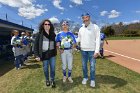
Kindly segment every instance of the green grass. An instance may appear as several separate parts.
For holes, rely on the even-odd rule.
[[[140,37],[125,37],[121,36],[117,36],[115,37],[108,37],[107,40],[131,40],[136,39],[140,39]]]
[[[129,70],[123,67],[108,60],[104,59],[98,59],[96,65],[96,86],[95,88],[91,88],[89,85],[89,80],[87,85],[83,85],[81,84],[82,78],[82,71],[81,58],[80,54],[75,54],[74,57],[73,68],[73,72],[72,74],[74,82],[73,84],[67,83],[63,84],[62,81],[61,61],[59,57],[60,56],[57,56],[56,71],[56,88],[54,89],[45,86],[45,79],[42,67],[42,63],[40,62],[32,62],[28,63],[28,65],[22,69],[17,71],[15,68],[7,71],[0,76],[0,93],[140,93],[140,74],[137,73]],[[6,68],[8,69],[10,67],[10,63],[8,66],[4,65],[4,67],[0,68],[0,72],[2,72],[2,70]]]

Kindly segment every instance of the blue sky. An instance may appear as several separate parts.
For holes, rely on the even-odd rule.
[[[140,8],[139,3],[140,5],[140,0],[0,0],[0,17],[1,19],[5,19],[5,14],[7,13],[9,21],[14,22],[18,24],[22,24],[22,20],[24,26],[30,27],[32,26],[36,31],[38,27],[38,25],[43,19],[50,18],[54,22],[59,22],[63,19],[74,21],[80,24],[82,24],[81,17],[80,17],[82,13],[87,12],[91,15],[91,19],[95,22],[100,26],[113,23],[123,22],[127,24],[131,23],[138,22],[140,21]]]

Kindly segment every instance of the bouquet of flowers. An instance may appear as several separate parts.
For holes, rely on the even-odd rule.
[[[15,38],[13,44],[17,46],[18,47],[23,47],[21,45],[22,43],[20,38],[18,39],[19,38]]]
[[[71,36],[65,36],[67,37],[62,37],[61,44],[60,48],[62,49],[66,48],[70,48],[71,47],[73,43],[73,38],[72,40]]]

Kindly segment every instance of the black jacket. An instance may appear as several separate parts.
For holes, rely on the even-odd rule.
[[[42,48],[43,40],[43,35],[44,35],[42,31],[41,33],[37,33],[34,45],[34,52],[35,56],[39,57],[42,59],[40,60],[44,60],[46,59],[42,56],[44,55]],[[47,38],[50,40],[48,41],[53,41],[54,43],[54,49],[49,52],[50,53],[46,55],[50,55],[49,58],[50,58],[57,55],[57,52],[55,39],[56,35],[54,34],[50,34],[49,37],[51,38]],[[48,53],[47,51],[46,53]]]

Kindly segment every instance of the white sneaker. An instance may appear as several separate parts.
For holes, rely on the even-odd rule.
[[[84,78],[83,79],[82,84],[86,84],[88,79]]]
[[[65,75],[63,78],[63,83],[65,83],[67,79],[67,77]]]
[[[90,86],[93,87],[95,87],[95,81],[93,80],[91,80]]]
[[[16,70],[20,70],[20,68],[16,68]]]
[[[71,77],[68,77],[68,81],[71,83],[73,83],[73,81]]]

